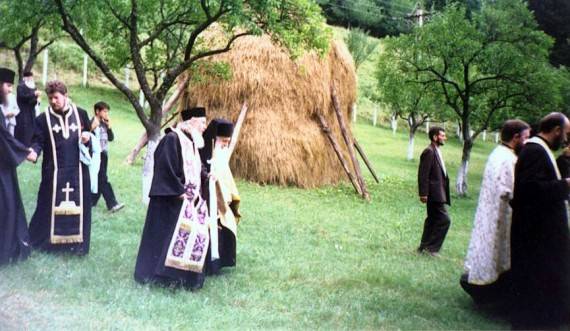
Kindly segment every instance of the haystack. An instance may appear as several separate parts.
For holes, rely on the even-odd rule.
[[[323,114],[332,129],[337,141],[343,141],[331,100],[331,83],[335,85],[346,123],[351,117],[352,107],[356,100],[356,75],[352,57],[342,42],[332,42],[329,53],[322,57],[310,52],[298,60],[292,60],[289,55],[266,36],[256,37],[238,38],[231,51],[214,57],[211,61],[223,61],[231,65],[232,79],[221,81],[205,81],[191,84],[182,99],[182,104],[189,106],[201,105],[207,107],[209,119],[221,117],[236,121],[243,102],[247,101],[249,110],[242,128],[238,144],[232,158],[231,166],[235,176],[263,184],[293,185],[303,188],[310,188],[337,183],[348,180],[337,157],[315,118],[315,114]],[[341,142],[345,159],[349,159],[346,147]]]

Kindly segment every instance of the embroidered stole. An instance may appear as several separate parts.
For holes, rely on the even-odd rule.
[[[200,195],[201,175],[201,162],[199,154],[192,141],[179,129],[172,129],[177,135],[180,140],[186,191],[175,229],[170,242],[165,261],[165,266],[187,271],[202,272],[206,256],[210,238],[208,227],[208,213],[206,201],[202,199]]]
[[[49,107],[46,113],[46,119],[51,145],[51,149],[54,166],[50,228],[50,243],[57,244],[83,243],[83,192],[82,169],[80,161],[79,145],[81,141],[81,125],[79,116],[76,106],[70,103],[67,114],[58,114]]]
[[[240,201],[240,197],[233,176],[229,167],[229,159],[223,155],[218,155],[216,149],[213,149],[213,153],[212,160],[210,160],[211,167],[211,171],[217,179],[215,183],[215,189],[210,188],[210,197],[214,196],[217,201],[217,218],[219,218],[221,225],[228,229],[237,237],[237,227],[238,219],[234,212],[229,206],[232,202],[236,203]],[[211,204],[211,209],[215,209],[214,208]]]

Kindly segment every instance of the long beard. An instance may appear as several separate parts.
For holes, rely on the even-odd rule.
[[[34,81],[25,81],[24,83],[28,88],[32,89],[36,89],[36,86]]]
[[[200,133],[193,129],[191,129],[190,132],[190,134],[195,145],[199,150],[205,146],[205,142],[202,135]]]

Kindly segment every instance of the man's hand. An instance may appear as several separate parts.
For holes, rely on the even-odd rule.
[[[34,92],[34,94],[38,99],[41,95],[41,91],[37,90]]]
[[[29,153],[27,157],[25,158],[29,161],[35,163],[37,160],[38,156],[36,152],[31,148],[29,148]]]
[[[420,201],[423,203],[427,203],[428,199],[428,197],[426,196],[420,196]]]
[[[93,119],[92,123],[91,124],[91,131],[95,130],[100,124],[100,121],[98,117],[96,115]]]
[[[9,112],[5,114],[6,119],[7,118],[11,118],[15,116],[15,113],[13,112]]]
[[[82,132],[81,136],[81,140],[83,144],[85,144],[89,142],[90,140],[90,134],[87,132]]]

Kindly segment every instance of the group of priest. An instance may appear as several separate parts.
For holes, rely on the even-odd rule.
[[[33,116],[33,129],[28,141],[20,141],[10,129],[10,121],[4,116],[14,84],[15,72],[0,67],[0,161],[0,209],[3,215],[0,220],[0,265],[26,259],[33,249],[49,252],[61,252],[77,255],[85,255],[89,253],[91,230],[91,208],[102,193],[111,212],[123,207],[116,200],[106,175],[108,158],[106,151],[108,141],[112,140],[107,104],[101,101],[95,105],[95,118],[90,120],[87,112],[74,104],[68,96],[67,86],[59,80],[46,83],[48,106],[45,112]],[[206,273],[213,274],[219,273],[222,267],[235,265],[236,236],[239,219],[239,195],[229,167],[229,159],[234,146],[230,143],[234,124],[222,119],[213,120],[206,126],[205,108],[192,108],[181,112],[182,121],[168,130],[155,151],[154,174],[150,194],[150,202],[136,265],[135,279],[140,282],[150,282],[196,289],[201,287]],[[41,178],[36,207],[28,228],[21,197],[16,169],[25,159],[34,163],[43,151]]]
[[[570,121],[563,113],[551,113],[543,118],[533,132],[528,124],[520,120],[508,120],[502,125],[501,142],[491,153],[485,167],[470,241],[464,265],[465,272],[460,279],[460,284],[477,304],[497,312],[506,313],[514,329],[557,329],[568,325],[570,321],[570,234],[568,220],[568,202],[570,190],[570,147],[566,147],[558,160],[553,153],[568,145],[570,136]],[[419,174],[420,199],[429,206],[419,251],[436,257],[449,227],[450,222],[443,204],[449,204],[449,182],[439,148],[446,139],[442,128],[430,132],[431,144],[422,155]]]

